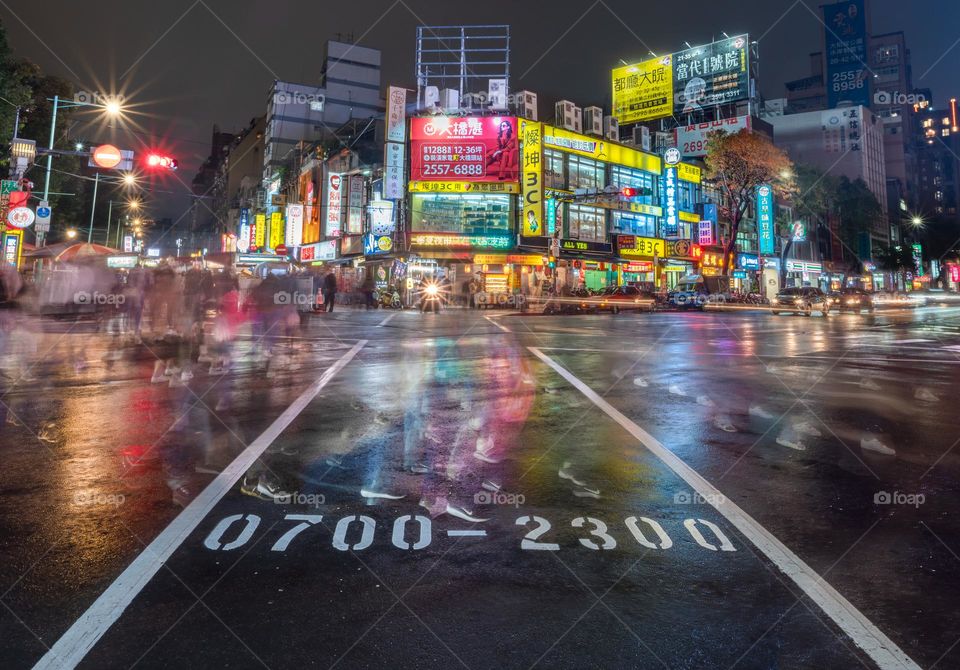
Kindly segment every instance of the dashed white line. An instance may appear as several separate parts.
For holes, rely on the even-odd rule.
[[[380,328],[384,327],[395,317],[396,317],[399,312],[394,312],[381,321],[376,327]]]
[[[367,340],[361,340],[330,367],[291,404],[286,410],[227,467],[155,538],[63,635],[35,666],[34,670],[71,670],[76,667],[104,634],[114,624],[137,595],[156,574],[170,557],[236,482],[317,395],[357,354],[366,344]]]
[[[882,669],[904,669],[919,670],[919,666],[855,607],[833,588],[815,571],[761,525],[661,443],[619,411],[587,385],[536,347],[529,347],[530,351],[558,373],[612,419],[618,423],[706,500],[747,538],[812,600]]]
[[[489,316],[484,316],[484,318],[488,320],[498,328],[504,332],[512,332],[508,328],[499,323],[495,320]]]

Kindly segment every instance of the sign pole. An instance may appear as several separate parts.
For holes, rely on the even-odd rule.
[[[96,206],[96,202],[99,180],[99,170],[95,175],[95,182],[91,207],[91,212],[89,225],[87,242],[88,244],[92,242],[92,235],[94,223],[94,217]]]
[[[105,239],[105,245],[109,247],[110,231],[112,219],[112,207],[113,203],[111,198],[108,203],[108,215],[106,232]]]
[[[43,200],[49,202],[49,191],[52,168],[52,162],[55,139],[55,129],[57,117],[59,100],[59,96],[55,95],[53,101],[52,115],[50,132],[47,159]],[[42,248],[45,244],[46,233],[42,232],[37,234],[37,247]]]

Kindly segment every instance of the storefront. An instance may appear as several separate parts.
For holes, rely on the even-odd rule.
[[[829,277],[823,275],[823,267],[821,263],[806,261],[786,260],[787,284],[788,287],[794,287],[809,286],[822,288],[829,288]]]
[[[731,289],[745,293],[758,292],[760,288],[760,281],[761,265],[759,256],[757,254],[745,253],[736,253],[736,264],[731,283]]]

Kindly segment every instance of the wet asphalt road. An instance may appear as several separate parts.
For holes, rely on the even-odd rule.
[[[269,365],[240,341],[235,364],[227,375],[198,374],[183,387],[149,383],[160,346],[130,347],[111,357],[109,339],[73,325],[45,325],[25,380],[2,389],[9,413],[0,438],[0,647],[5,667],[61,667],[79,659],[80,667],[469,668],[591,667],[752,668],[959,667],[960,531],[956,513],[960,428],[960,308],[929,307],[858,316],[780,317],[754,312],[528,317],[451,310],[440,315],[351,311],[311,317],[297,339],[272,339]],[[275,483],[291,496],[281,503],[245,495],[242,483]]]

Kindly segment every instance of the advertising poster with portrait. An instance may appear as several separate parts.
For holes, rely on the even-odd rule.
[[[748,35],[740,35],[731,38],[678,52],[673,55],[673,85],[675,101],[674,114],[681,115],[747,98],[749,94],[749,70]]]
[[[519,143],[517,133],[517,119],[513,117],[443,117],[411,118],[411,137],[410,180],[473,181],[517,181],[519,172]]]

